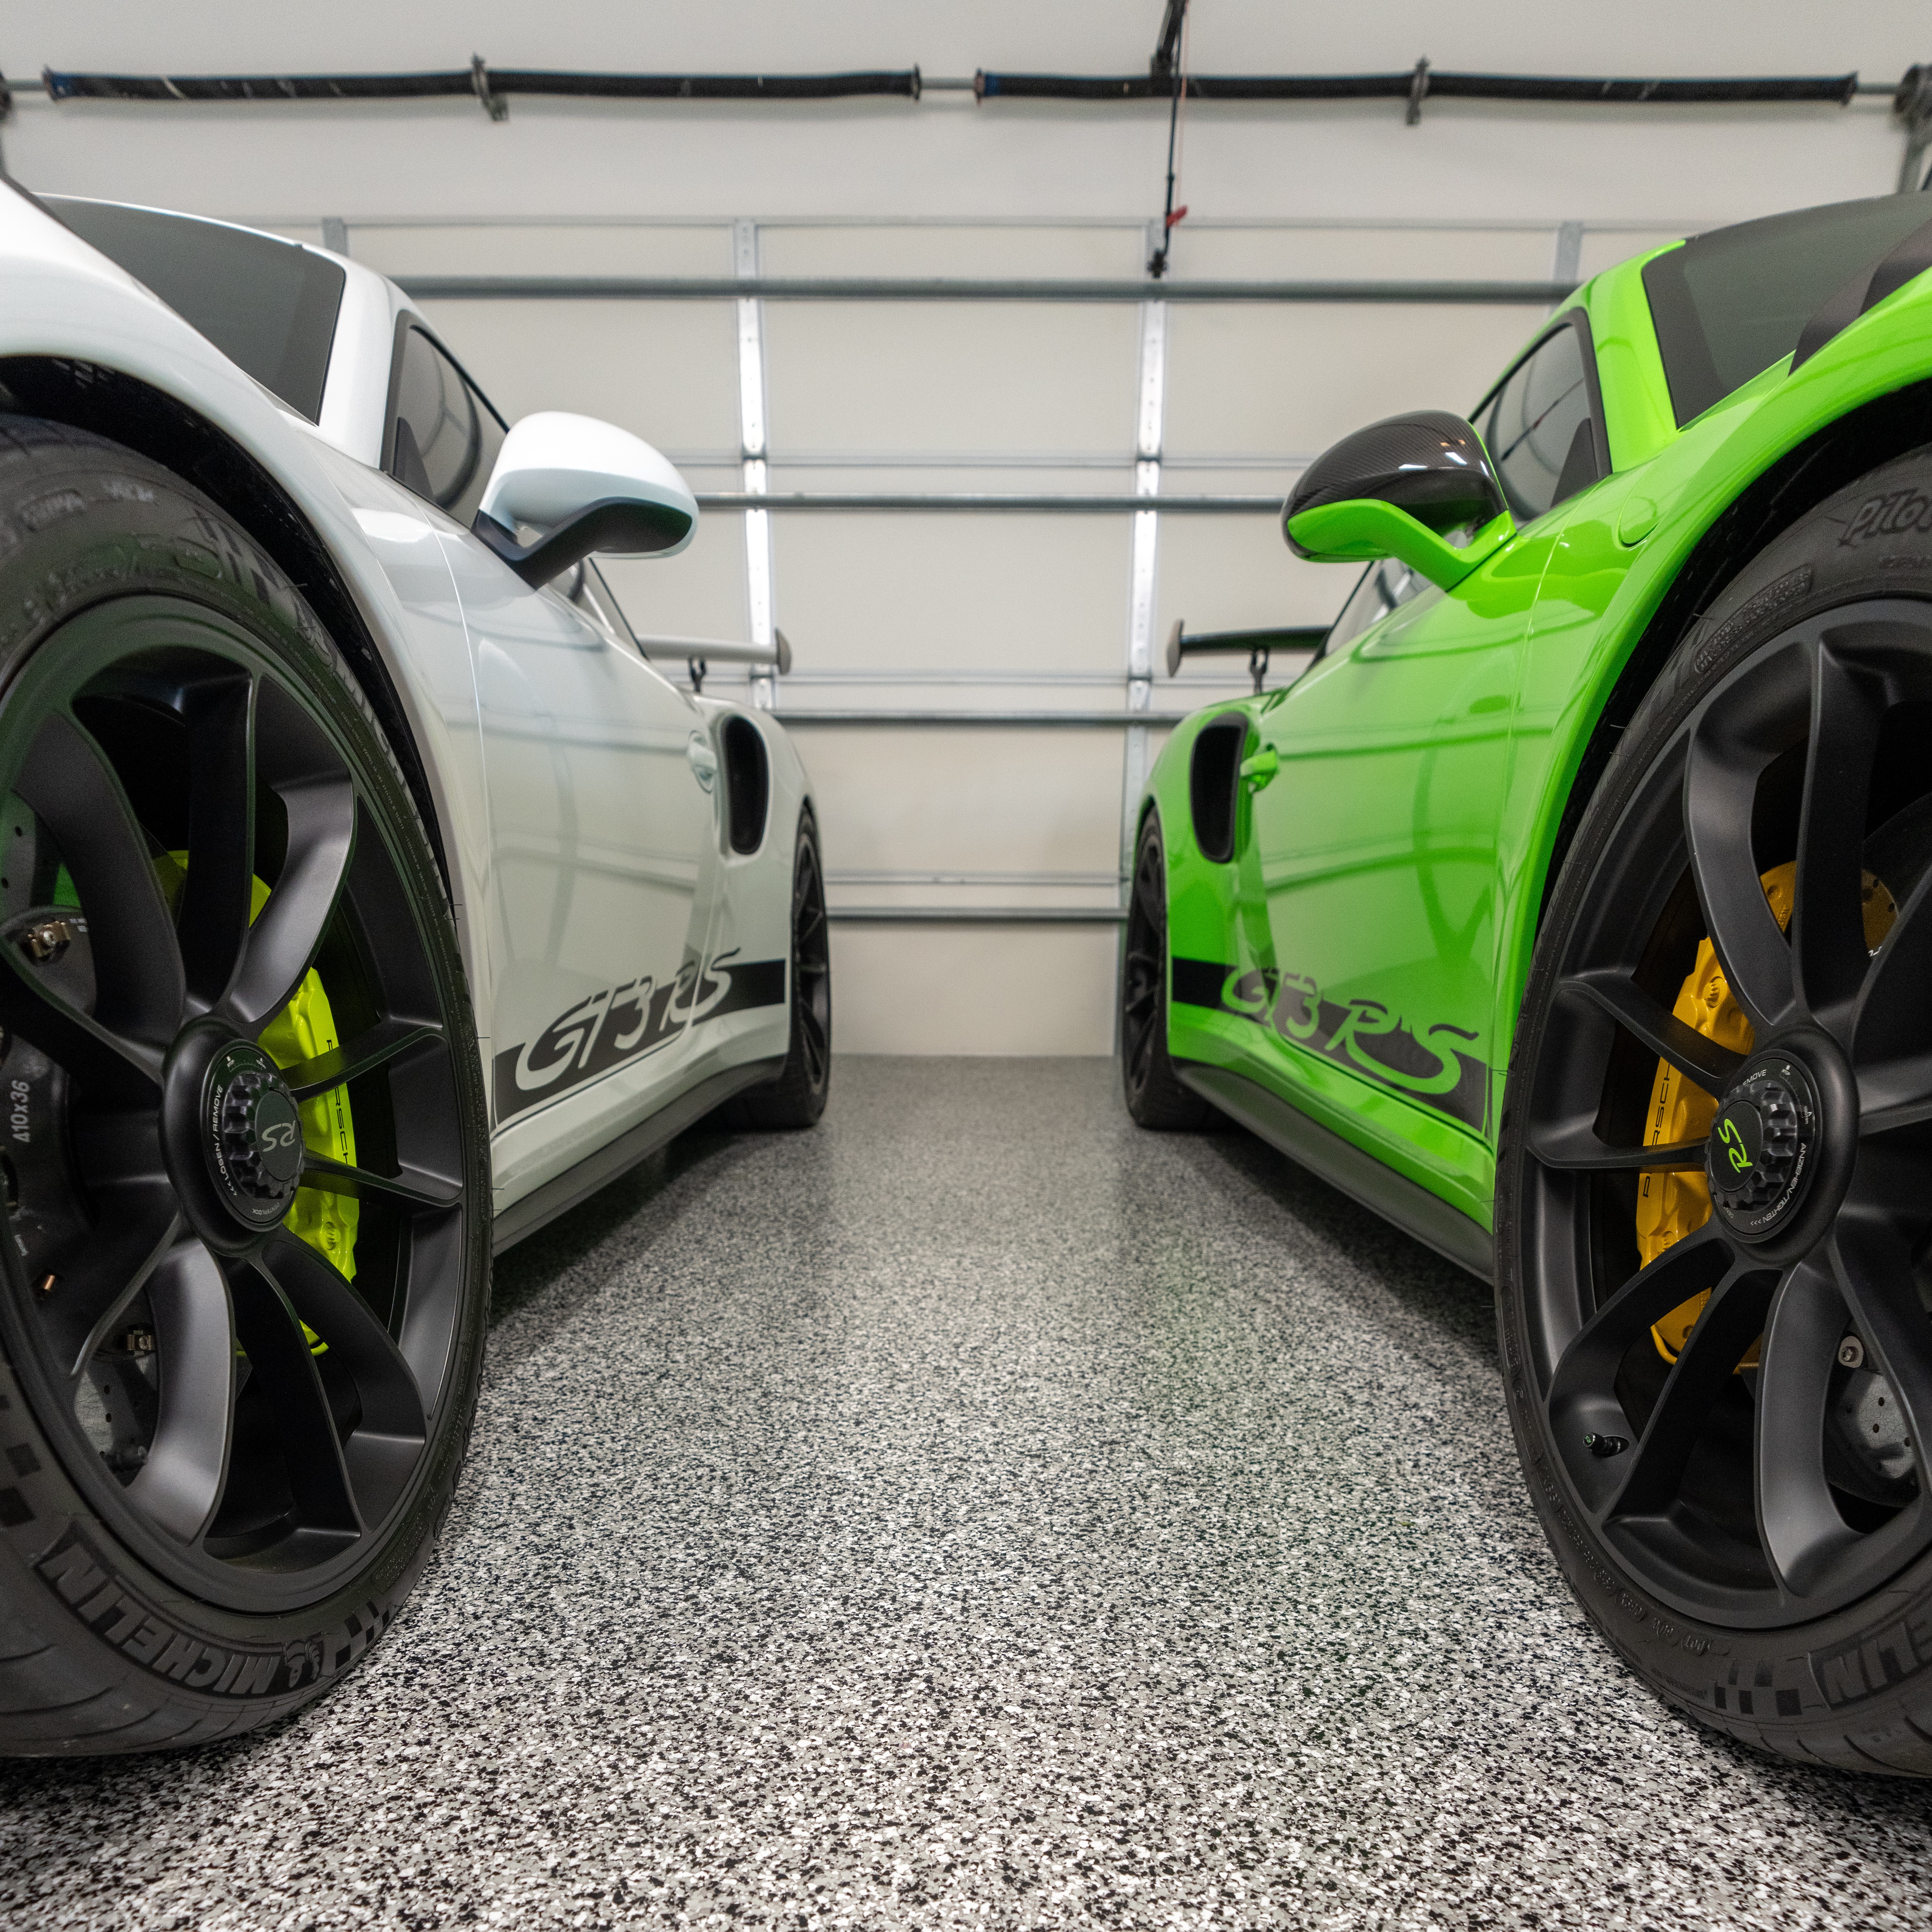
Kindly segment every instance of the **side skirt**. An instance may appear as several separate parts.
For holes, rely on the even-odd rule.
[[[785,1062],[782,1056],[735,1066],[713,1075],[672,1100],[644,1121],[497,1214],[494,1227],[494,1252],[499,1254],[574,1207],[668,1143],[670,1140],[742,1090],[777,1079]]]
[[[1280,1151],[1488,1284],[1494,1282],[1494,1238],[1473,1220],[1339,1136],[1254,1082],[1224,1069],[1194,1062],[1176,1062],[1175,1072],[1184,1083]]]

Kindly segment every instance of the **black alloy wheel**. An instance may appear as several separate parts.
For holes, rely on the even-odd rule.
[[[76,500],[55,558],[101,568],[0,659],[0,1072],[8,1130],[0,1163],[10,1231],[0,1270],[0,1353],[34,1432],[10,1454],[58,1482],[0,1512],[25,1568],[0,1570],[0,1610],[50,1635],[40,1677],[0,1668],[0,1750],[120,1750],[244,1729],[311,1696],[379,1635],[427,1556],[469,1429],[488,1290],[488,1156],[475,1036],[446,897],[405,784],[333,648],[280,573],[230,522],[162,471],[92,439],[0,418],[0,516],[54,488]],[[46,1688],[101,1687],[62,1708]]]
[[[1932,546],[1910,528],[1880,564],[1846,538],[1903,480],[1932,503],[1932,464],[1921,455],[1824,505],[1751,566],[1682,646],[1637,715],[1583,824],[1545,920],[1512,1066],[1498,1192],[1498,1304],[1510,1407],[1533,1496],[1579,1598],[1628,1658],[1679,1705],[1762,1747],[1805,1759],[1932,1774],[1932,1622],[1910,1606],[1932,1604]],[[1646,1258],[1638,1235],[1638,1202],[1667,1176],[1686,1177],[1693,1210]],[[1726,1045],[1708,1018],[1723,989],[1692,998],[1706,938],[1742,1021]],[[1708,1132],[1664,1138],[1658,1099],[1675,1081]]]
[[[830,1070],[832,1016],[829,929],[823,875],[814,820],[808,808],[802,813],[795,846],[790,920],[790,1038],[786,1060],[777,1081],[740,1096],[738,1113],[748,1125],[760,1130],[810,1127],[822,1116],[828,1095]]]
[[[1119,1028],[1124,1090],[1128,1112],[1139,1126],[1158,1130],[1192,1130],[1202,1126],[1209,1112],[1208,1103],[1177,1078],[1168,1050],[1168,962],[1166,872],[1160,818],[1150,811],[1137,840],[1127,913],[1121,968]]]

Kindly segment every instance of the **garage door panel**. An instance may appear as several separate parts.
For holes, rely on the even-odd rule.
[[[1111,1052],[1118,939],[1111,925],[1064,927],[848,925],[832,926],[832,971],[837,992],[834,1039],[839,1052],[934,1054],[1106,1054]]]
[[[930,726],[916,729],[802,728],[796,736],[820,806],[826,865],[832,870],[1085,872],[1116,867],[1119,853],[1122,734],[1113,730],[1010,730],[983,727],[951,730]]]
[[[1156,655],[1174,621],[1184,619],[1190,631],[1234,629],[1270,625],[1326,625],[1332,622],[1359,575],[1362,567],[1310,562],[1294,557],[1282,540],[1276,516],[1170,517],[1162,519],[1156,627]]]
[[[1132,306],[980,302],[901,303],[870,307],[838,302],[768,303],[764,311],[770,442],[774,458],[800,451],[1132,452],[1138,328]]]
[[[1337,304],[1257,307],[1178,306],[1170,313],[1166,448],[1168,456],[1247,452],[1311,458],[1357,427],[1403,410],[1434,407],[1463,412],[1472,407],[1539,325],[1541,308],[1452,304]]]
[[[1129,518],[1010,514],[781,513],[775,516],[775,608],[796,651],[818,668],[1028,670],[1038,668],[1119,670],[1124,663],[1130,549]]]
[[[1185,227],[1175,238],[1173,282],[1181,286],[1190,279],[1325,280],[1547,279],[1556,237],[1554,224],[1522,229],[1310,225],[1285,227]]]
[[[350,224],[350,251],[356,259],[390,276],[465,274],[527,275],[544,274],[716,277],[733,273],[731,232],[728,224],[562,223],[549,224],[456,224],[430,226]]]
[[[734,305],[730,303],[530,300],[437,302],[420,304],[431,325],[509,420],[538,410],[570,410],[610,421],[664,449],[732,451],[739,446],[737,349]]]
[[[697,533],[688,548],[674,556],[660,559],[601,558],[598,563],[634,631],[747,640],[749,636],[742,514],[708,511],[701,514]],[[681,680],[683,673],[678,668],[671,673]]]
[[[760,266],[764,274],[776,278],[844,275],[928,278],[1131,278],[1144,272],[1144,229],[1137,223],[1112,226],[952,224],[774,225],[760,230]]]

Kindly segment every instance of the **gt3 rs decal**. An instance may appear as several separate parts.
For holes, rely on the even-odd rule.
[[[785,998],[787,962],[783,958],[742,962],[727,954],[701,971],[695,959],[687,960],[674,980],[659,985],[646,976],[590,996],[558,1017],[536,1040],[500,1052],[493,1062],[496,1116],[500,1120],[669,1043],[694,1024],[740,1011],[783,1004]]]
[[[1238,1016],[1481,1131],[1486,1130],[1490,1082],[1484,1061],[1464,1049],[1477,1043],[1477,1034],[1443,1022],[1417,1030],[1379,1001],[1360,998],[1342,1004],[1323,999],[1312,978],[1270,968],[1242,970],[1218,963],[1175,956],[1172,962],[1172,1000]]]

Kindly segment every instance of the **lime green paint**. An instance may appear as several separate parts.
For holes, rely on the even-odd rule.
[[[1378,499],[1341,500],[1310,508],[1294,517],[1288,527],[1296,543],[1313,560],[1360,562],[1396,557],[1433,584],[1446,590],[1455,587],[1514,533],[1514,525],[1506,512],[1484,527],[1466,548],[1454,547],[1408,513]]]
[[[1595,344],[1613,473],[1538,520],[1454,556],[1451,584],[1426,589],[1282,691],[1201,712],[1173,732],[1150,778],[1146,800],[1161,812],[1169,865],[1171,952],[1228,968],[1238,1010],[1171,1004],[1170,1051],[1244,1073],[1487,1226],[1502,1090],[1553,847],[1586,748],[1624,664],[1700,539],[1750,482],[1852,409],[1932,376],[1932,275],[1919,278],[1839,334],[1794,375],[1778,364],[1680,430],[1676,428],[1640,279],[1642,257],[1603,274],[1578,292]],[[1232,861],[1210,864],[1193,842],[1188,806],[1188,764],[1201,724],[1234,710],[1251,721]],[[1308,549],[1369,543],[1428,576],[1412,532],[1441,544],[1412,518],[1346,502],[1298,518],[1295,536]],[[1456,1118],[1428,1088],[1449,1044],[1466,1037],[1488,1082],[1487,1103]],[[1392,1044],[1402,1047],[1390,1078],[1360,1070]],[[1313,1030],[1316,1011],[1339,1017],[1331,1037]]]
[[[1612,468],[1623,470],[1646,461],[1666,447],[1677,434],[1675,415],[1641,278],[1642,265],[1668,250],[1660,248],[1619,266],[1586,284],[1578,297],[1589,319],[1604,407],[1604,427]]]
[[[1631,547],[1642,542],[1655,526],[1660,513],[1658,506],[1648,497],[1634,495],[1625,500],[1616,523],[1616,535],[1619,543]]]

